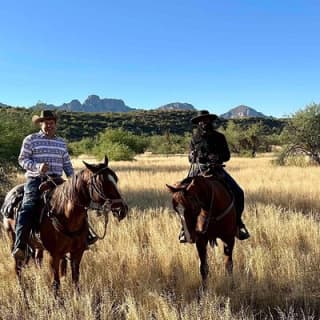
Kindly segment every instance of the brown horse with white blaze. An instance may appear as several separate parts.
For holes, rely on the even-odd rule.
[[[233,268],[233,264],[232,255],[235,242],[236,228],[236,214],[233,197],[224,185],[219,179],[199,175],[194,177],[189,177],[178,183],[173,186],[166,185],[172,194],[172,202],[174,210],[178,213],[181,219],[186,237],[189,243],[196,243],[197,250],[200,260],[200,272],[204,283],[207,278],[209,270],[207,260],[207,245],[209,241],[214,244],[217,238],[221,239],[224,244],[225,266],[227,272],[231,275]]]
[[[85,168],[80,171],[60,185],[56,186],[43,212],[39,228],[40,237],[43,250],[39,248],[30,238],[29,246],[41,255],[44,248],[49,254],[49,264],[53,282],[53,286],[56,292],[60,285],[60,263],[64,258],[66,254],[70,254],[72,278],[74,284],[78,289],[80,263],[84,252],[87,247],[88,225],[87,214],[87,210],[93,207],[106,212],[111,211],[116,215],[119,221],[125,217],[128,211],[128,207],[119,192],[117,186],[118,178],[114,171],[108,167],[108,158],[105,157],[104,162],[97,164],[89,164],[84,162]],[[19,201],[11,208],[12,212],[6,213],[3,221],[6,230],[12,237],[12,246],[14,242],[14,236],[15,220],[19,205]],[[15,261],[15,266],[16,272],[20,280],[22,265]],[[7,201],[13,200],[7,196],[3,208]],[[40,214],[40,212],[35,212],[35,214]]]

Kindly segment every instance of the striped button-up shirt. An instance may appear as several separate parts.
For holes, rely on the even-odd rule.
[[[72,165],[65,141],[61,138],[55,136],[50,138],[41,131],[40,132],[31,134],[26,137],[23,142],[18,160],[21,167],[25,169],[27,177],[36,177],[40,175],[39,169],[41,164],[45,163],[49,164],[49,169],[45,174],[62,176],[64,170],[67,177],[73,175],[73,169]]]

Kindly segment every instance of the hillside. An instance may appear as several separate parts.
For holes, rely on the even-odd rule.
[[[121,128],[140,135],[161,135],[168,132],[175,134],[182,135],[186,133],[191,133],[192,129],[191,118],[195,116],[196,111],[184,110],[168,110],[164,111],[158,110],[148,110],[150,111],[112,112],[105,113],[57,111],[59,119],[58,128],[59,134],[69,141],[78,141],[85,137],[92,137],[96,135],[107,128]],[[28,109],[24,108],[0,107],[0,117],[5,120],[1,123],[5,126],[5,122],[10,123],[10,127],[15,125],[18,131],[22,128],[26,128],[31,127],[31,118],[33,114],[38,114],[37,110]],[[286,119],[263,118],[263,119],[252,118],[246,119],[236,119],[230,120],[224,119],[220,119],[222,127],[227,127],[228,121],[233,121],[240,124],[245,129],[252,124],[258,121],[268,128],[269,132],[280,132],[286,124]]]

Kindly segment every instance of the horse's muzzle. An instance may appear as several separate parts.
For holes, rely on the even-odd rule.
[[[125,218],[128,212],[128,206],[124,201],[120,206],[113,208],[111,208],[111,210],[114,216],[120,221],[124,218]]]

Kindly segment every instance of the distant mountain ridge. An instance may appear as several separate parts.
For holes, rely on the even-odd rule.
[[[192,104],[186,103],[174,102],[176,103],[170,103],[159,107],[157,110],[187,110],[196,111],[196,109]]]
[[[78,112],[127,112],[137,110],[126,105],[123,100],[119,99],[104,98],[102,99],[97,95],[89,95],[87,99],[81,104],[80,100],[75,99],[68,103],[63,103],[61,106],[57,106],[49,104],[42,103],[38,103],[31,108],[38,109],[53,109],[69,111]]]
[[[60,111],[97,113],[114,112],[124,112],[141,111],[144,109],[138,109],[127,106],[122,99],[106,98],[101,98],[97,95],[89,95],[83,103],[76,99],[71,100],[69,103],[63,103],[62,105],[58,106],[41,102],[29,108],[32,110],[49,109]],[[261,112],[259,112],[252,108],[245,105],[240,105],[219,116],[225,119],[258,118],[269,118]],[[166,104],[154,109],[150,109],[148,110],[171,111],[189,111],[196,112],[197,108],[188,103],[174,102]],[[6,108],[11,106],[6,104],[0,103],[0,107]]]
[[[220,115],[221,118],[228,119],[250,118],[266,118],[267,116],[260,112],[259,112],[252,108],[244,105],[240,105],[230,110],[226,113]]]
[[[51,104],[47,104],[40,102],[30,108],[37,109],[52,109],[68,111],[75,112],[128,112],[137,110],[137,109],[130,107],[125,104],[123,100],[119,99],[104,98],[102,99],[97,95],[91,95],[81,104],[80,100],[75,99],[68,103],[64,103],[60,106],[56,106]],[[196,109],[192,104],[186,103],[174,102],[161,106],[154,110],[187,110],[196,111]]]

